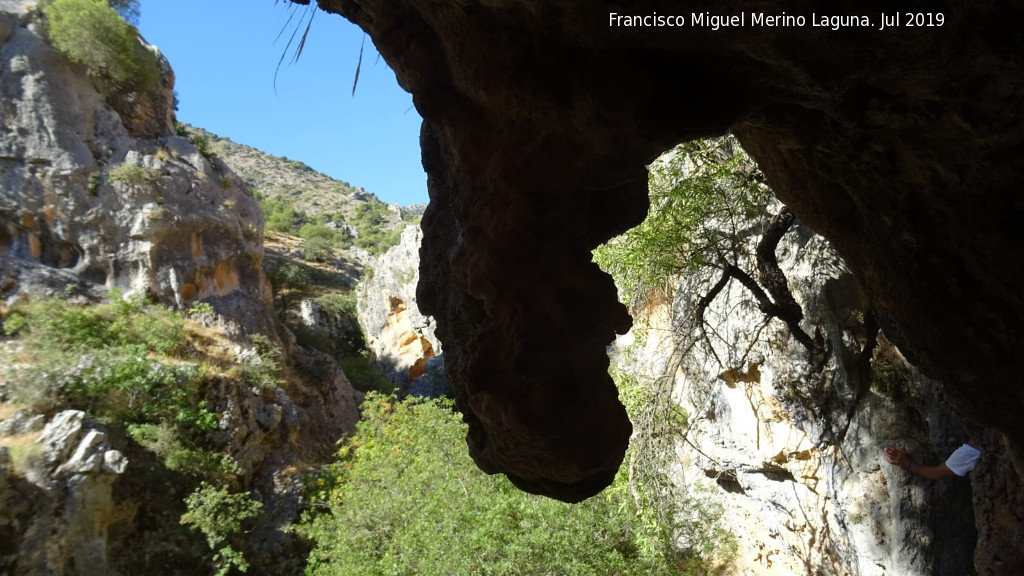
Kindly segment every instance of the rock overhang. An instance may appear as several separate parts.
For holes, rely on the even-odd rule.
[[[886,4],[851,2],[805,2],[799,15],[864,14],[874,22],[872,27],[789,26],[712,29],[707,26],[664,28],[610,26],[609,14],[678,14],[678,2],[657,1],[638,6],[577,0],[554,3],[515,1],[439,3],[415,0],[319,0],[320,8],[343,15],[365,29],[425,118],[421,140],[431,202],[423,221],[420,304],[437,318],[448,370],[470,427],[470,453],[487,472],[503,472],[527,490],[575,501],[599,490],[625,449],[630,430],[607,372],[606,344],[629,323],[610,281],[589,262],[589,249],[642,220],[647,209],[645,164],[676,142],[732,130],[760,164],[780,199],[834,244],[860,279],[886,331],[926,373],[945,381],[945,390],[966,418],[998,428],[1015,445],[1024,441],[1016,416],[1024,405],[1024,391],[1005,381],[1024,368],[1018,345],[1024,340],[1024,297],[1014,287],[1024,281],[1024,241],[1015,224],[1024,213],[1019,191],[1024,185],[1024,39],[1012,24],[1023,16],[1021,5],[988,3],[966,10],[954,2],[932,3],[928,13],[944,15],[944,26],[878,29]],[[764,2],[744,1],[725,9],[710,1],[687,7],[683,16],[770,12]]]

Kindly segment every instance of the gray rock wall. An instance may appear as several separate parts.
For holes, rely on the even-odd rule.
[[[62,292],[70,284],[94,295],[116,287],[126,293],[148,293],[169,304],[184,307],[201,298],[251,332],[273,333],[268,296],[261,266],[263,218],[257,203],[239,179],[220,160],[206,158],[187,140],[172,133],[170,116],[142,138],[132,126],[139,120],[119,113],[91,80],[46,42],[32,13],[19,15],[0,14],[0,171],[0,292],[7,299],[20,292]],[[173,99],[173,74],[161,56],[165,80],[139,100]]]
[[[126,469],[128,461],[119,451],[111,449],[104,430],[94,424],[86,424],[84,412],[68,410],[57,413],[41,430],[25,432],[26,442],[15,448],[0,445],[0,534],[4,543],[0,551],[0,572],[15,575],[91,575],[112,573],[107,555],[107,530],[118,516],[118,507],[112,494],[113,483]]]

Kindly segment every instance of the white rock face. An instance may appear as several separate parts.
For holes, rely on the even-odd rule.
[[[803,327],[811,336],[819,328],[834,350],[821,378],[810,377],[806,350],[790,338],[785,325],[775,319],[767,325],[749,293],[735,281],[708,308],[710,341],[694,346],[686,357],[678,353],[688,341],[683,326],[693,304],[717,279],[717,275],[679,279],[674,295],[648,310],[646,339],[631,333],[617,341],[619,368],[651,379],[669,377],[674,398],[688,414],[688,428],[677,446],[681,464],[678,480],[692,487],[703,486],[711,498],[725,506],[724,523],[739,539],[739,574],[789,576],[793,574],[865,575],[970,574],[974,539],[969,483],[963,479],[935,482],[912,476],[886,463],[881,450],[887,445],[903,445],[936,462],[967,438],[928,389],[909,378],[896,392],[877,385],[865,388],[859,356],[865,343],[865,300],[851,274],[823,239],[798,226],[785,236],[776,253],[795,297],[805,312]],[[899,355],[885,344],[880,350]]]
[[[416,304],[416,288],[419,277],[419,248],[423,234],[417,226],[410,226],[403,231],[400,242],[378,258],[374,266],[372,275],[360,284],[358,295],[358,318],[365,334],[367,347],[385,374],[397,385],[404,388],[424,374],[429,360],[442,353],[441,345],[434,333],[435,325],[433,318],[421,314]]]

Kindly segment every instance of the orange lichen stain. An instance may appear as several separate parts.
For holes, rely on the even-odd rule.
[[[53,228],[55,224],[57,213],[57,208],[54,204],[49,204],[44,207],[43,212],[44,217],[48,225]]]
[[[804,450],[800,451],[790,452],[790,457],[791,457],[797,460],[810,460],[812,457],[812,450]]]
[[[738,382],[751,383],[759,383],[761,379],[761,374],[759,370],[759,364],[750,362],[747,371],[737,368],[730,369],[723,372],[719,375],[731,388]]]
[[[425,370],[427,363],[435,354],[432,346],[429,340],[425,337],[419,337],[422,350],[422,356],[415,361],[408,371],[408,379],[413,380],[419,378],[425,374]]]
[[[405,311],[406,307],[405,303],[402,299],[392,296],[389,299],[390,314],[396,316]]]
[[[419,339],[419,335],[414,331],[408,330],[398,334],[396,339],[399,346],[401,348],[411,347]]]
[[[197,286],[193,283],[189,282],[183,284],[181,290],[181,295],[183,300],[189,301],[195,299],[197,295],[198,291]]]
[[[218,295],[223,295],[239,289],[240,285],[238,272],[232,262],[228,261],[223,261],[216,266],[213,279],[215,290]]]
[[[203,251],[203,244],[201,236],[197,233],[193,233],[191,240],[191,250],[193,259],[198,259],[202,255]]]
[[[33,258],[38,259],[41,257],[42,249],[42,244],[38,235],[34,232],[29,232],[27,235],[30,253]]]

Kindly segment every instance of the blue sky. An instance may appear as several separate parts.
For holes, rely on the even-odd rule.
[[[275,44],[275,39],[288,19],[291,3],[268,0],[141,0],[140,29],[144,37],[166,55],[176,73],[176,90],[180,100],[178,119],[272,154],[299,160],[324,173],[373,192],[384,201],[406,205],[427,201],[426,177],[421,168],[418,140],[420,117],[412,105],[411,96],[399,87],[391,70],[378,55],[367,36],[356,95],[350,95],[363,32],[340,16],[318,11],[299,62],[291,64],[291,51],[282,65],[274,88],[274,72],[299,14]]]

